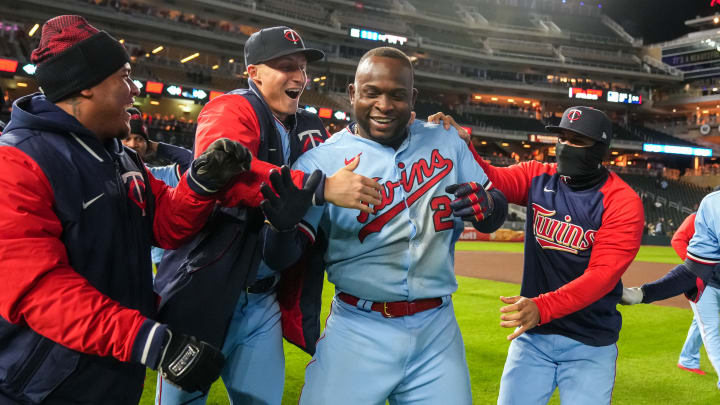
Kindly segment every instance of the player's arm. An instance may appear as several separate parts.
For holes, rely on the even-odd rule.
[[[481,167],[494,186],[502,192],[508,202],[524,206],[527,204],[527,198],[531,184],[532,178],[543,173],[554,174],[554,167],[548,164],[544,164],[534,161],[524,162],[508,167],[497,167],[493,166],[482,158],[477,152],[474,146],[470,140],[470,136],[465,129],[455,122],[452,117],[441,113],[437,113],[428,117],[428,122],[438,123],[442,123],[447,130],[451,127],[456,129],[459,136],[467,146],[474,159]]]
[[[687,255],[687,249],[690,241],[694,233],[694,223],[696,215],[695,212],[686,218],[674,234],[671,240],[671,245],[679,257],[683,260],[685,260]]]
[[[156,246],[168,249],[174,249],[194,235],[202,228],[215,205],[216,194],[236,177],[247,171],[252,157],[249,151],[239,143],[226,139],[218,139],[197,158],[175,188],[170,187],[153,176],[149,169],[146,170],[152,197],[155,201],[155,214],[153,218],[153,233]]]
[[[4,174],[0,179],[0,215],[0,270],[2,281],[0,285],[0,316],[14,324],[25,324],[33,330],[53,341],[80,352],[102,356],[111,356],[121,361],[139,361],[150,331],[157,324],[141,315],[138,311],[122,307],[99,292],[69,265],[66,248],[61,239],[63,228],[53,209],[54,195],[47,177],[32,159],[16,148],[0,147],[0,165]]]
[[[0,169],[4,174],[0,179],[0,221],[0,273],[3,281],[0,285],[0,316],[12,324],[24,325],[48,339],[78,352],[99,356],[111,356],[120,361],[138,363],[150,368],[161,370],[171,382],[189,391],[206,390],[219,375],[224,362],[221,352],[194,338],[178,333],[173,335],[167,326],[144,317],[139,311],[124,307],[100,292],[70,266],[65,246],[62,241],[63,227],[53,209],[54,197],[50,183],[40,167],[28,156],[16,148],[0,146]],[[182,359],[188,362],[178,375],[170,365]],[[197,350],[190,354],[188,344]]]
[[[718,237],[718,228],[720,224],[718,220],[716,210],[713,206],[717,205],[719,196],[712,194],[705,197],[701,203],[694,222],[695,232],[690,241],[687,251],[687,256],[684,263],[677,266],[661,278],[638,287],[624,288],[623,293],[622,304],[630,305],[640,303],[650,303],[683,294],[690,300],[697,302],[700,298],[705,287],[717,270],[720,263],[720,251]]]
[[[316,164],[305,154],[294,164],[297,169],[313,173],[304,189],[298,189],[289,179],[289,169],[284,166],[280,172],[273,172],[270,177],[272,189],[264,184],[262,188],[262,192],[266,199],[260,204],[266,216],[265,224],[261,232],[262,253],[264,262],[271,268],[278,271],[284,270],[294,264],[300,259],[306,248],[314,242],[319,224],[326,206],[316,206],[311,203],[313,183],[319,181],[320,173]],[[357,159],[350,164],[358,165]]]
[[[224,95],[213,100],[206,105],[199,115],[195,149],[196,155],[203,151],[215,140],[223,137],[238,141],[250,150],[253,156],[257,156],[261,135],[257,115],[247,99],[239,95]],[[379,195],[380,185],[374,180],[355,174],[350,170],[341,170],[322,180],[315,191],[317,204],[321,205],[326,201],[342,207],[354,208],[371,213],[371,209],[361,202],[365,201],[375,204],[380,204]],[[226,206],[234,206],[240,204],[256,208],[264,198],[259,190],[262,183],[269,184],[270,171],[280,169],[272,164],[254,158],[248,173],[238,176],[237,180],[225,193],[221,203]],[[303,187],[308,178],[305,172],[294,170],[290,173],[296,187]]]
[[[456,169],[458,173],[458,178],[462,183],[452,185],[446,188],[446,192],[454,194],[456,198],[450,204],[454,216],[473,223],[474,228],[481,232],[490,233],[500,228],[506,219],[508,208],[507,199],[501,191],[495,188],[482,169],[477,164],[466,146],[459,140],[454,140],[457,145]]]

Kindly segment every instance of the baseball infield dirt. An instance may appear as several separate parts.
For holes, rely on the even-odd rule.
[[[523,254],[519,253],[474,251],[457,251],[455,257],[455,267],[457,275],[514,283],[520,283],[522,278]],[[675,265],[663,263],[640,262],[634,261],[622,278],[624,285],[629,286],[637,286],[643,283],[657,279],[667,273]],[[683,296],[678,297],[658,302],[659,305],[672,306],[690,309],[688,302]]]

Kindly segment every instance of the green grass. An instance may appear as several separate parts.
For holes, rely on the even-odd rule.
[[[461,241],[456,244],[456,251],[480,251],[503,252],[510,252],[523,253],[524,246],[522,242],[475,242]],[[637,261],[661,263],[670,263],[677,264],[681,261],[671,246],[641,246],[641,247],[635,259]]]
[[[675,367],[692,315],[689,310],[648,305],[640,305],[632,307],[620,307],[624,317],[624,326],[621,332],[616,383],[613,400],[614,405],[648,405],[681,403],[685,405],[720,403],[720,394],[715,387],[717,378],[703,351],[701,367],[709,373],[704,377],[680,370]],[[454,296],[455,312],[463,334],[472,383],[474,404],[495,404],[508,344],[506,337],[509,331],[499,327],[499,296],[519,293],[519,285],[463,277],[459,277],[460,288]],[[304,378],[304,368],[310,357],[293,346],[286,343],[286,378],[283,404],[296,404]],[[155,385],[155,374],[149,371],[141,404],[152,405]],[[228,404],[222,385],[219,381],[213,387],[207,404]],[[325,287],[323,320],[326,315],[333,290],[330,284]],[[559,404],[556,394],[550,404]]]

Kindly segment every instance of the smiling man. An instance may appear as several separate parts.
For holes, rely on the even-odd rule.
[[[228,358],[222,377],[233,404],[280,404],[285,380],[280,307],[277,295],[280,274],[270,269],[260,259],[259,233],[265,217],[258,206],[262,198],[260,187],[272,171],[282,165],[290,165],[302,154],[325,141],[329,137],[319,116],[298,108],[299,99],[307,83],[307,65],[325,57],[321,51],[305,47],[300,35],[292,28],[280,26],[262,29],[250,36],[245,45],[244,53],[249,79],[249,88],[232,91],[209,102],[199,114],[194,153],[199,154],[218,138],[230,138],[244,144],[255,156],[250,171],[227,192],[222,208],[217,209],[203,232],[192,242],[166,255],[158,270],[155,285],[163,300],[161,307],[162,319],[182,331],[196,333],[204,339],[220,347]],[[312,186],[316,205],[326,202],[371,212],[363,202],[379,203],[377,182],[353,173],[355,163],[341,168],[335,174],[310,183],[305,172],[293,171],[291,176],[296,185]],[[162,380],[157,386],[157,402],[163,404],[185,403],[197,395],[197,403],[205,402],[201,395],[181,391]],[[295,334],[293,342],[312,353],[319,331],[319,322]],[[287,324],[307,326],[298,312]]]
[[[150,244],[172,249],[199,231],[215,206],[214,195],[238,174],[249,169],[251,155],[241,144],[220,139],[194,161],[175,189],[168,187],[151,175],[135,152],[119,143],[130,131],[128,109],[139,92],[130,75],[129,55],[120,43],[79,16],[67,15],[53,18],[44,24],[39,45],[30,56],[42,91],[16,100],[9,123],[0,140],[0,252],[0,404],[137,404],[141,396],[146,367],[159,370],[169,381],[190,390],[207,390],[220,373],[224,359],[219,350],[156,321],[156,296],[153,291],[150,257]]]
[[[508,207],[504,196],[487,181],[487,177],[461,139],[437,125],[411,120],[411,112],[417,93],[414,84],[412,63],[402,51],[387,46],[368,51],[359,61],[354,82],[347,87],[356,121],[318,147],[300,157],[295,166],[302,171],[333,171],[343,166],[346,160],[361,160],[356,171],[377,180],[383,185],[382,202],[373,204],[371,213],[328,205],[313,207],[290,202],[311,198],[305,191],[299,191],[288,181],[289,169],[271,179],[280,199],[266,186],[263,194],[269,199],[262,204],[269,222],[264,229],[263,257],[271,267],[280,270],[290,266],[320,240],[328,240],[324,256],[329,281],[336,286],[336,294],[323,336],[318,342],[317,351],[308,365],[300,405],[359,404],[437,404],[470,405],[472,400],[463,340],[455,318],[451,297],[457,288],[453,263],[454,245],[463,229],[463,220],[472,221],[477,229],[491,233],[504,222]],[[468,198],[453,199],[453,194],[472,189]],[[289,212],[295,215],[300,226],[286,220]]]

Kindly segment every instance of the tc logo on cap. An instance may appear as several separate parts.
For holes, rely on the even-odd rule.
[[[579,120],[583,112],[577,109],[573,109],[569,111],[568,112],[567,117],[570,122],[573,122]]]
[[[292,29],[286,29],[282,32],[284,32],[284,38],[294,43],[296,43],[301,40],[301,39],[298,33]]]

